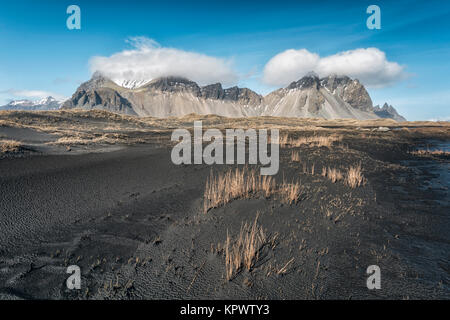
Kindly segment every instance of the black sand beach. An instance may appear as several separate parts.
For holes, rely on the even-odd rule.
[[[450,299],[450,203],[448,179],[449,155],[424,157],[412,154],[410,150],[429,141],[401,131],[359,133],[350,130],[344,134],[341,144],[330,148],[306,146],[295,147],[301,158],[299,162],[291,161],[292,148],[280,148],[280,170],[275,179],[280,183],[284,178],[299,180],[302,195],[296,204],[284,204],[275,197],[255,197],[234,200],[223,206],[203,212],[203,197],[206,181],[211,172],[222,172],[233,166],[173,165],[170,159],[171,145],[162,143],[123,145],[109,152],[95,152],[95,146],[88,152],[34,152],[17,157],[4,157],[0,161],[0,299],[421,299]],[[261,250],[259,259],[250,271],[243,269],[227,281],[223,245],[228,235],[236,237],[243,223],[254,223],[255,218],[266,234],[267,242]],[[331,166],[344,169],[361,162],[366,184],[352,189],[341,181],[334,182],[320,174],[321,168]],[[82,290],[66,289],[66,267],[78,264],[82,273]],[[381,268],[382,290],[368,290],[366,286],[368,265],[377,265]]]

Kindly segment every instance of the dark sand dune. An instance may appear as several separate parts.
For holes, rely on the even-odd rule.
[[[210,166],[174,166],[170,160],[170,148],[149,144],[125,148],[114,152],[77,155],[39,155],[21,158],[0,159],[0,298],[103,299],[180,299],[185,298],[288,299],[435,298],[449,298],[450,273],[449,202],[448,188],[438,171],[448,167],[448,159],[439,161],[414,157],[409,154],[407,145],[377,134],[369,140],[350,136],[344,138],[345,147],[321,148],[300,147],[301,163],[291,162],[291,149],[281,149],[281,168],[276,180],[281,181],[285,177],[298,178],[302,188],[302,197],[296,205],[282,204],[277,198],[237,200],[203,214],[202,205],[205,182],[211,170]],[[252,271],[241,271],[231,281],[225,280],[225,259],[219,246],[225,242],[227,235],[236,236],[243,222],[252,223],[257,217],[269,240]],[[334,183],[320,175],[320,167],[332,165],[343,169],[358,162],[362,162],[367,184],[353,190],[341,182]],[[66,267],[74,263],[82,269],[82,291],[71,291],[65,287]],[[382,290],[369,291],[366,286],[366,268],[373,264],[379,265],[382,272]],[[226,170],[226,166],[217,166],[214,170]],[[316,174],[309,173],[314,163]],[[403,160],[409,160],[408,167],[402,165]],[[303,172],[303,162],[307,167],[308,173]]]

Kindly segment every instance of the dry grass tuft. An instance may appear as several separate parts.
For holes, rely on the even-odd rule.
[[[341,171],[335,168],[331,168],[329,166],[326,175],[330,181],[331,180],[334,183],[343,179],[343,175],[342,175]]]
[[[356,165],[358,166],[353,166],[349,167],[345,181],[347,185],[351,187],[351,188],[355,188],[361,186],[364,182],[364,178],[362,174],[361,168],[361,164]]]
[[[210,209],[220,207],[236,199],[247,199],[260,196],[268,198],[275,194],[279,195],[282,202],[289,204],[296,204],[299,200],[301,188],[299,182],[288,183],[284,182],[281,186],[277,186],[275,179],[271,176],[262,176],[253,169],[249,170],[246,166],[241,169],[237,168],[233,170],[232,169],[223,173],[213,174],[212,170],[206,182],[203,207],[204,213],[207,213]]]
[[[365,183],[365,179],[362,173],[361,164],[357,164],[359,165],[349,167],[345,175],[339,170],[335,168],[323,167],[321,172],[321,176],[326,177],[334,183],[343,180],[349,187],[354,188],[361,186]]]
[[[23,146],[23,145],[21,142],[13,140],[0,140],[0,149],[1,153],[10,153],[19,152]]]
[[[300,162],[301,160],[300,155],[298,151],[292,151],[291,156],[291,161],[294,162]]]
[[[206,184],[204,196],[204,210],[205,214],[209,209],[220,207],[234,199],[245,198],[250,198],[252,195],[261,194],[266,198],[275,192],[276,185],[274,179],[270,176],[260,176],[254,169],[250,170],[245,167],[241,169],[230,170],[222,174],[215,175],[211,172]]]
[[[227,280],[232,280],[236,274],[244,268],[249,271],[254,267],[259,258],[261,250],[266,243],[267,239],[262,227],[258,225],[258,215],[257,215],[254,222],[250,225],[246,223],[242,225],[237,239],[233,241],[230,237],[227,230],[227,237],[224,250],[225,250],[226,276]]]
[[[282,134],[279,139],[279,143],[281,147],[285,147],[289,142],[289,134]]]
[[[284,181],[283,180],[283,184],[280,187],[279,191],[280,191],[282,203],[283,202],[287,204],[295,204],[299,201],[300,197],[300,194],[301,190],[299,182],[295,182],[288,183]]]

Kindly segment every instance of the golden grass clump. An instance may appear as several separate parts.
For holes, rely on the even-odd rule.
[[[355,188],[361,186],[364,182],[364,178],[362,174],[361,165],[362,164],[357,164],[359,165],[349,167],[345,180],[346,184],[352,188]]]
[[[20,150],[23,146],[23,144],[21,142],[13,140],[0,140],[0,149],[1,153],[12,153],[20,151]]]
[[[204,196],[204,210],[206,214],[209,209],[219,207],[235,199],[244,198],[248,198],[252,195],[260,193],[266,198],[275,192],[276,185],[274,179],[270,176],[260,176],[254,169],[250,170],[245,167],[241,169],[230,170],[222,174],[215,175],[211,172],[206,184]]]
[[[246,223],[242,225],[237,239],[233,241],[230,237],[227,230],[227,236],[224,249],[225,251],[226,277],[227,280],[232,280],[236,274],[244,268],[249,271],[254,267],[259,258],[260,252],[266,243],[267,239],[263,229],[258,223],[258,215],[257,215],[252,225]]]
[[[232,169],[216,175],[211,172],[206,182],[203,206],[204,213],[207,213],[210,209],[220,207],[236,199],[248,199],[257,196],[261,196],[267,198],[276,194],[280,196],[281,201],[288,204],[297,203],[299,198],[301,189],[299,182],[288,183],[284,182],[281,186],[277,186],[275,179],[271,176],[262,176],[253,169],[249,170],[246,166],[241,169],[237,168],[233,170]]]

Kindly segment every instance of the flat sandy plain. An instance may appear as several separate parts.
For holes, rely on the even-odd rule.
[[[52,112],[0,112],[0,299],[436,299],[450,299],[450,270],[449,123],[336,120],[265,118],[231,119],[214,116],[191,116],[165,119],[128,117],[100,111],[56,111]],[[280,148],[280,171],[274,178],[274,191],[266,193],[257,191],[239,194],[224,202],[204,207],[206,183],[211,173],[216,176],[238,166],[175,165],[170,161],[172,129],[192,128],[194,120],[202,120],[204,128],[278,128],[285,139]],[[239,233],[246,223],[245,237],[253,226],[258,232],[252,243],[256,247],[245,264],[245,246],[238,246]],[[78,264],[82,273],[82,290],[69,290],[66,286],[66,267]],[[366,267],[377,264],[381,270],[381,290],[367,290]],[[358,186],[351,187],[346,180],[348,169],[360,165],[363,182]],[[285,198],[286,182],[297,188],[288,202]],[[313,137],[333,137],[321,144]],[[428,149],[444,152],[414,151]]]

